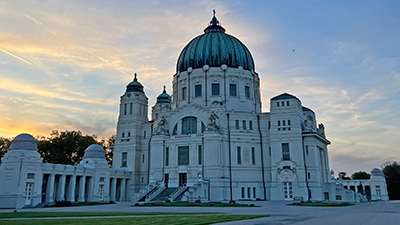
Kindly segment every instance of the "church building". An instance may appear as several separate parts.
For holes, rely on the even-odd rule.
[[[86,150],[84,159],[76,166],[44,164],[37,151],[36,140],[28,134],[21,134],[15,138],[0,167],[0,180],[5,181],[0,186],[0,207],[20,207],[65,200],[73,202],[94,201],[175,201],[288,200],[338,201],[357,202],[365,200],[364,190],[369,189],[369,198],[375,200],[388,200],[385,179],[379,169],[373,169],[371,180],[349,183],[334,180],[329,166],[328,149],[330,142],[326,137],[324,125],[317,123],[316,115],[313,110],[304,106],[299,98],[289,93],[283,93],[270,98],[270,112],[261,112],[260,79],[255,69],[255,62],[248,48],[234,36],[227,34],[215,15],[202,34],[196,37],[185,46],[179,56],[172,82],[172,91],[170,96],[165,87],[148,113],[148,100],[143,86],[136,75],[133,81],[126,86],[125,93],[120,97],[119,113],[112,169],[107,166],[103,149],[99,146],[91,146]]]
[[[214,15],[204,33],[196,37],[185,46],[179,56],[172,82],[173,88],[171,97],[165,90],[157,97],[157,102],[152,108],[150,122],[147,117],[148,102],[143,86],[135,75],[134,80],[127,85],[125,93],[121,97],[113,164],[113,168],[125,168],[133,173],[130,185],[135,201],[149,199],[159,195],[159,200],[190,200],[215,201],[245,199],[290,200],[297,198],[319,200],[337,200],[336,187],[329,168],[328,151],[327,147],[331,142],[326,138],[323,124],[317,124],[314,111],[304,106],[296,96],[286,93],[275,96],[270,101],[270,112],[261,112],[260,79],[255,69],[255,64],[249,49],[239,40],[226,32]]]

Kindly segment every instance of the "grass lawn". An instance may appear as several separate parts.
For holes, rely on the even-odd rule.
[[[215,202],[203,203],[183,202],[148,202],[150,203],[145,203],[140,205],[136,205],[136,204],[133,206],[157,206],[176,207],[260,207],[253,204],[237,204],[227,203]]]
[[[303,206],[320,207],[343,207],[352,206],[355,204],[351,204],[346,202],[338,203],[320,202],[305,202],[301,203],[295,203],[289,204],[287,205],[294,206]]]
[[[223,213],[177,213],[165,212],[167,213],[157,212],[154,213],[150,212],[145,213],[137,212],[11,212],[9,213],[0,213],[0,218],[34,218],[57,217],[79,217],[102,216],[117,216],[140,215],[175,215],[180,214],[178,215],[203,214],[225,214]]]
[[[230,215],[222,214],[224,215],[200,216],[193,216],[188,215],[182,216],[167,216],[145,217],[116,218],[105,218],[97,219],[99,218],[87,219],[47,219],[27,220],[1,221],[0,224],[11,225],[54,225],[52,224],[62,225],[66,224],[71,225],[78,225],[82,224],[89,225],[93,224],[98,225],[102,224],[113,225],[122,225],[126,224],[143,225],[153,224],[184,225],[200,225],[242,220],[259,218],[268,216],[262,215]],[[107,216],[107,213],[102,214]]]

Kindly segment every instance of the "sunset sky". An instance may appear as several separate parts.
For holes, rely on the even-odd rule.
[[[124,93],[126,84],[132,80],[133,73],[137,73],[139,81],[144,85],[150,108],[154,104],[156,96],[162,92],[162,86],[166,84],[169,94],[177,59],[181,50],[191,39],[201,34],[211,19],[213,8],[217,11],[217,17],[226,31],[241,40],[252,53],[261,82],[263,112],[269,112],[269,99],[284,92],[296,95],[303,104],[316,112],[318,123],[325,123],[327,137],[332,143],[329,147],[330,166],[335,172],[346,171],[350,174],[360,170],[369,171],[389,160],[400,161],[400,1],[340,1],[199,1],[162,1],[140,0],[112,1],[94,0],[90,1],[70,0],[66,1],[44,0],[1,0],[0,8],[0,136],[13,137],[22,132],[38,135],[49,135],[52,130],[80,130],[85,134],[95,134],[102,138],[115,134],[118,114],[119,97]]]

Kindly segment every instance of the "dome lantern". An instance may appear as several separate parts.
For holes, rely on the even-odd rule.
[[[137,75],[135,72],[134,76],[134,80],[132,82],[127,85],[126,92],[143,92],[141,93],[145,92],[142,90],[144,89],[142,84],[140,82],[139,83],[137,79]]]
[[[157,103],[171,103],[171,99],[170,94],[169,96],[166,92],[166,88],[164,85],[163,89],[164,87],[162,94],[160,94],[157,98]]]

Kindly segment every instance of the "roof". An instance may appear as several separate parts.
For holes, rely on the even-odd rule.
[[[240,65],[243,69],[250,70],[254,70],[255,68],[253,59],[247,47],[235,37],[225,33],[225,29],[220,25],[218,20],[214,15],[208,27],[204,31],[205,33],[196,37],[187,44],[181,52],[177,62],[177,71],[184,72],[190,67],[194,69],[201,68],[205,65],[209,65],[211,67],[219,67],[225,64],[229,67],[238,68]]]
[[[9,148],[10,151],[15,150],[23,150],[36,151],[38,150],[37,146],[37,142],[35,138],[31,135],[26,133],[22,133],[15,137],[11,143],[11,145]]]
[[[143,86],[140,82],[139,83],[137,79],[137,75],[135,72],[134,76],[135,76],[133,81],[128,84],[126,90],[128,92],[143,92],[141,93],[145,92],[143,90]]]
[[[290,99],[294,98],[301,102],[296,96],[286,93],[282,93],[284,94],[281,94],[270,99],[273,100],[279,100]]]
[[[164,88],[163,93],[158,96],[157,99],[157,103],[171,103],[171,99],[170,95],[166,93],[166,90],[164,85]]]
[[[306,107],[302,106],[302,110],[305,111],[309,111],[313,113],[314,113],[314,111]]]
[[[104,149],[100,146],[96,144],[91,144],[85,151],[85,153],[83,158],[86,159],[90,158],[93,159],[105,159],[105,153]]]
[[[384,177],[385,176],[383,172],[377,168],[373,168],[375,169],[372,169],[371,174],[371,176],[383,176]]]

